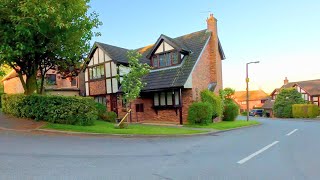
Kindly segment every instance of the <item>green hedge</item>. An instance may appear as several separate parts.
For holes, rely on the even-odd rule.
[[[202,103],[203,102],[207,102],[211,105],[212,109],[212,115],[213,119],[217,117],[221,117],[223,113],[223,106],[222,101],[220,97],[221,96],[216,95],[212,92],[208,90],[205,90],[200,93]]]
[[[314,118],[318,116],[319,114],[319,107],[317,105],[313,104],[296,104],[292,105],[292,113],[294,118]]]
[[[224,103],[223,122],[224,121],[235,121],[237,117],[239,114],[239,108],[237,104],[230,99],[226,99]]]
[[[4,113],[11,114],[17,117],[30,118],[37,120],[42,120],[47,121],[52,123],[56,123],[78,125],[92,125],[98,117],[98,113],[93,100],[89,98],[77,97],[54,96],[50,96],[32,95],[26,96],[22,94],[17,94],[13,95],[2,95],[2,110]]]
[[[188,110],[188,120],[189,124],[199,124],[204,125],[208,124],[212,122],[212,106],[207,102],[195,102],[191,104]]]
[[[107,121],[112,123],[116,123],[117,114],[115,112],[111,111],[107,111],[106,106],[100,103],[96,103],[96,106],[95,104],[97,111],[98,109],[98,116],[100,120],[102,120]]]

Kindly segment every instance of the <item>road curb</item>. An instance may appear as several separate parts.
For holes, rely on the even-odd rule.
[[[184,134],[166,135],[152,135],[134,134],[115,134],[97,133],[86,133],[82,132],[66,131],[55,130],[47,129],[35,129],[31,131],[34,132],[44,132],[55,133],[73,135],[84,135],[109,137],[116,137],[135,138],[140,138],[145,137],[143,138],[154,137],[184,137],[201,136],[214,134],[216,133],[221,131],[214,131],[201,133],[191,134]]]
[[[235,128],[224,130],[220,130],[218,133],[226,132],[236,130],[249,128],[259,126],[261,126],[263,123],[260,122],[260,124],[258,124],[246,126]]]
[[[215,130],[207,132],[202,133],[190,134],[185,134],[165,135],[153,135],[133,134],[115,134],[95,133],[87,133],[83,132],[65,131],[58,130],[44,129],[40,129],[40,128],[28,130],[23,130],[15,129],[0,127],[0,130],[8,131],[23,132],[43,132],[60,134],[73,135],[85,135],[90,136],[109,137],[114,137],[133,138],[147,138],[166,137],[187,137],[198,136],[213,135],[229,131],[237,130],[247,128],[263,125],[262,124],[261,122],[260,124],[247,126],[236,128],[225,130]],[[198,129],[201,130],[201,128]]]

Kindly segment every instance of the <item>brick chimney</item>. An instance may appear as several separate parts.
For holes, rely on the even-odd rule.
[[[288,81],[287,77],[285,77],[284,84],[285,85],[289,83],[289,79]]]
[[[218,44],[217,24],[217,19],[212,15],[214,14],[210,14],[206,21],[207,23],[207,30],[211,32],[211,38],[210,38],[208,46],[209,50],[209,55],[208,57],[211,63],[210,64],[210,69],[211,75],[210,79],[211,83],[216,81],[217,85],[215,89],[215,93],[218,93],[220,89],[224,88],[223,87],[222,80],[222,65],[221,58],[219,52]]]

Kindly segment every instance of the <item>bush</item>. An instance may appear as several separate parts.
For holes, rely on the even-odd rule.
[[[239,113],[239,108],[237,104],[230,99],[226,99],[224,103],[224,110],[223,117],[223,121],[232,121],[236,120],[237,117]]]
[[[304,100],[302,98],[300,93],[294,88],[284,88],[286,89],[282,89],[279,94],[278,94],[274,104],[273,109],[275,117],[284,118],[291,118],[293,117],[292,112],[292,105],[295,104],[304,104]]]
[[[292,114],[294,118],[314,118],[318,116],[319,114],[319,109],[317,105],[313,104],[296,104],[292,105]]]
[[[212,109],[212,117],[213,119],[217,117],[221,117],[223,112],[223,108],[222,101],[220,97],[221,96],[216,95],[212,92],[208,90],[205,90],[200,93],[202,103],[203,102],[207,102],[211,105]]]
[[[242,112],[241,113],[242,116],[247,116],[247,111],[244,111]]]
[[[212,106],[207,102],[195,102],[191,104],[188,111],[188,120],[189,124],[197,124],[204,125],[208,124],[212,122]]]
[[[98,118],[97,110],[95,106],[95,102],[90,98],[76,97],[54,96],[50,96],[32,95],[26,96],[22,94],[18,94],[14,95],[2,95],[2,105],[4,113],[11,114],[17,117],[31,118],[37,120],[42,120],[47,121],[52,123],[56,123],[78,125],[93,125],[94,121]]]
[[[115,112],[111,111],[107,111],[106,106],[100,103],[96,103],[95,106],[98,112],[98,116],[100,120],[108,121],[109,122],[114,123],[116,122],[117,114]]]

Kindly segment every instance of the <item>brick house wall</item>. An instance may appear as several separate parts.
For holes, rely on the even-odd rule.
[[[98,95],[105,94],[106,92],[106,81],[104,80],[100,80],[96,81],[93,81],[89,83],[89,89],[90,95]]]
[[[4,93],[9,94],[13,94],[24,93],[24,89],[19,78],[20,77],[16,77],[3,81],[4,89]],[[24,77],[23,75],[24,79],[26,79],[25,76]]]

